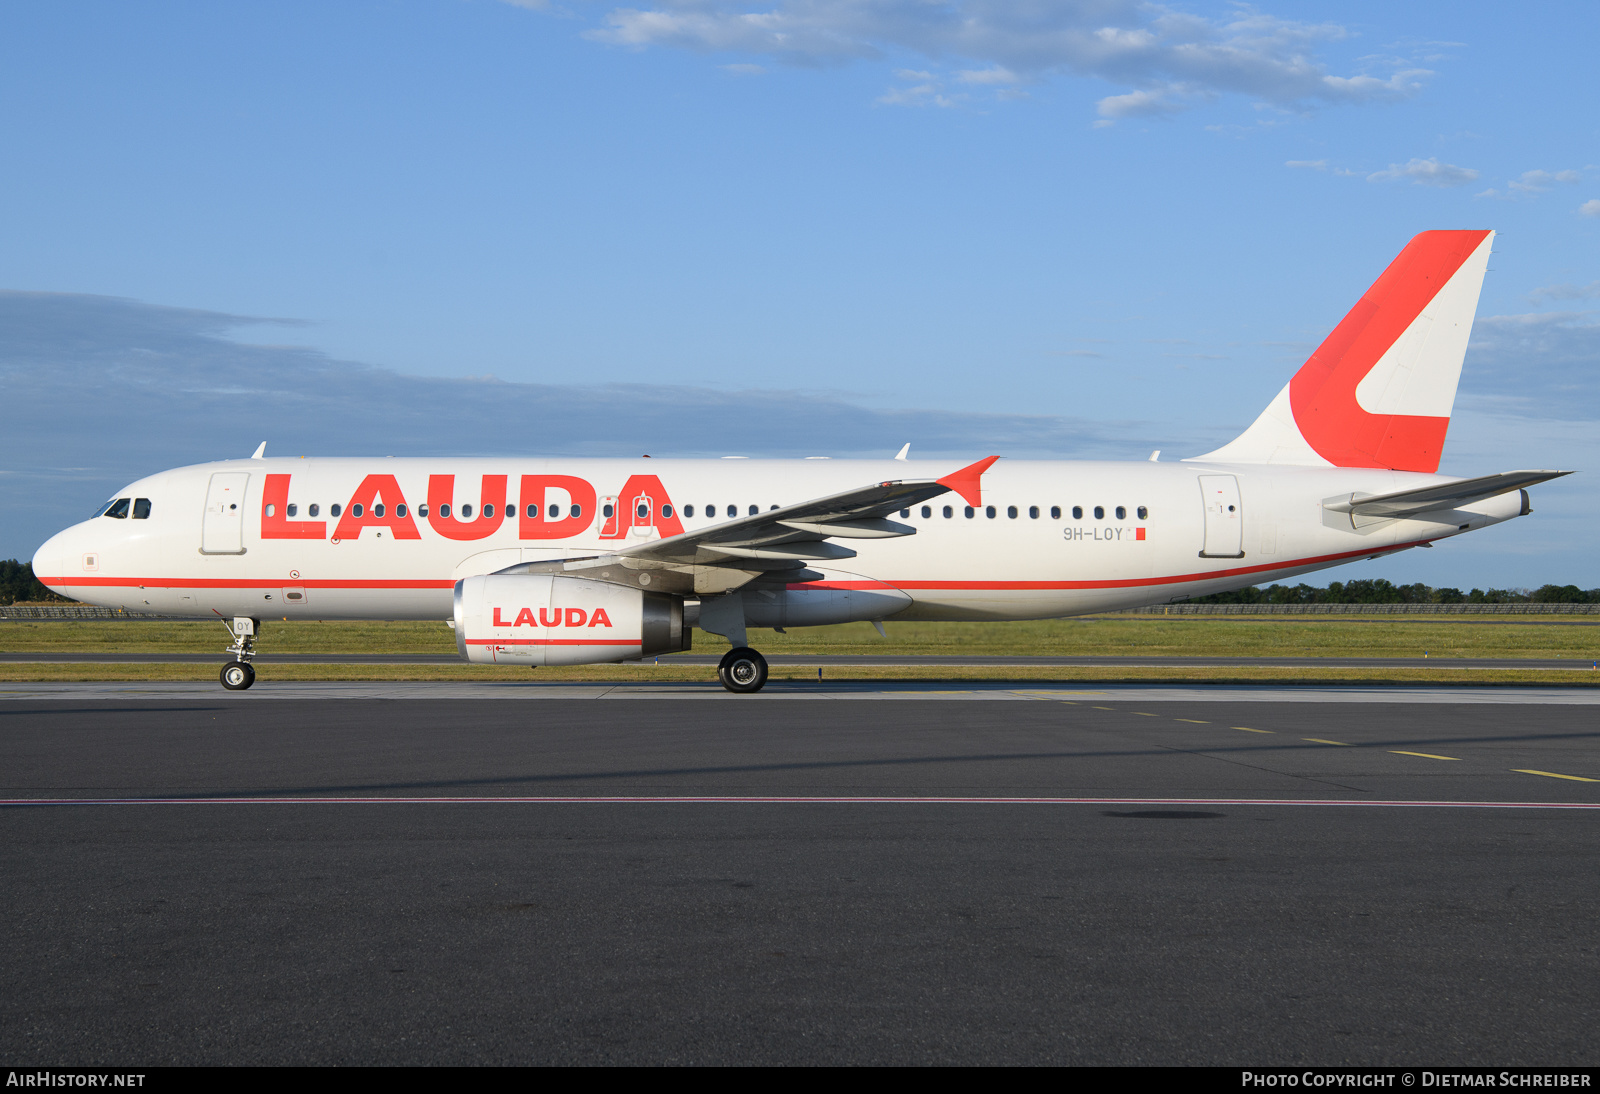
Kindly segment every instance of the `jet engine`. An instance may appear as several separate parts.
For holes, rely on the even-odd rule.
[[[683,602],[678,598],[605,582],[552,574],[489,575],[469,577],[455,584],[454,615],[458,650],[470,662],[548,666],[612,662],[689,649],[692,632],[683,624]]]

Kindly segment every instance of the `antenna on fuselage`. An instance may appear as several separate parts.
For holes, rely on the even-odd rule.
[[[908,460],[908,455],[911,446],[909,442],[902,447],[894,458],[895,460],[904,461]]]
[[[267,442],[263,441],[254,452],[250,458],[254,460],[260,460],[264,459],[264,455]]]

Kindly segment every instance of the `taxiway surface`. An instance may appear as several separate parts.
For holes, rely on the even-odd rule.
[[[726,697],[689,686],[605,688],[264,684],[240,696],[188,685],[2,685],[0,907],[9,937],[0,975],[0,1055],[19,1064],[234,1062],[1400,1063],[1593,1064],[1600,993],[1594,854],[1600,812],[1600,727],[1587,689],[1275,689],[811,687]]]

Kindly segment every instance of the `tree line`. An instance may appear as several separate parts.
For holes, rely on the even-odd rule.
[[[1252,587],[1195,598],[1190,603],[1247,604],[1285,604],[1482,603],[1600,603],[1600,589],[1583,590],[1576,586],[1547,584],[1537,588],[1482,589],[1474,588],[1467,592],[1451,587],[1435,588],[1422,583],[1396,585],[1385,579],[1360,579],[1347,582],[1332,582],[1324,589],[1302,583],[1292,586],[1277,584],[1265,587]]]
[[[8,605],[19,602],[33,602],[44,601],[70,603],[67,599],[52,592],[35,579],[31,563],[21,563],[14,559],[0,561],[0,605]]]

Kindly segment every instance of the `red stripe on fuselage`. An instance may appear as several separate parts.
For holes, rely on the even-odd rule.
[[[787,585],[791,589],[872,589],[888,585],[901,590],[1053,591],[1135,588],[1186,583],[1297,568],[1395,552],[1433,542],[1426,540],[1223,570],[1146,578],[1076,581],[994,581],[884,580],[804,582]],[[454,588],[455,582],[447,580],[410,580],[240,581],[221,579],[122,578],[111,577],[75,578],[48,576],[37,579],[49,586],[149,588],[196,588],[234,590],[290,587],[294,588],[348,590],[382,589],[441,590]]]
[[[38,578],[42,584],[87,587],[242,589],[280,588],[353,589],[453,589],[455,582],[450,580],[362,580],[313,580],[291,579],[262,580],[160,578],[86,577],[47,577]]]

